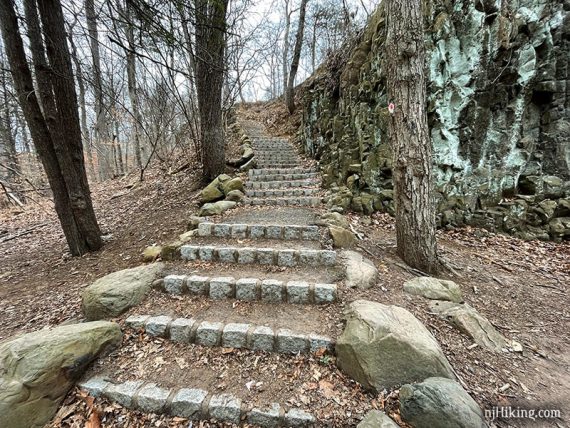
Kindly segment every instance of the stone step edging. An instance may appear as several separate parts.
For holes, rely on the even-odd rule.
[[[202,389],[184,387],[180,388],[163,388],[152,382],[138,381],[128,381],[121,383],[112,383],[101,377],[93,377],[77,385],[94,397],[103,397],[122,406],[144,412],[157,414],[166,413],[174,416],[196,420],[207,420],[212,419],[239,424],[244,420],[251,424],[265,428],[280,426],[295,427],[303,427],[312,426],[315,422],[315,418],[310,414],[296,408],[292,408],[287,411],[277,403],[272,403],[265,409],[246,407],[239,398],[227,393],[214,394]]]
[[[285,169],[273,168],[270,169],[264,168],[253,169],[249,171],[249,175],[252,176],[271,174],[273,175],[286,174],[313,173],[318,172],[314,168],[310,167],[305,168],[305,167],[292,168],[294,169],[289,168]]]
[[[307,334],[292,331],[285,328],[273,329],[267,326],[244,323],[226,323],[215,321],[198,321],[191,318],[174,318],[165,315],[153,316],[147,314],[130,316],[125,321],[126,327],[134,329],[144,329],[149,336],[166,338],[178,343],[191,343],[208,347],[222,347],[289,354],[312,353],[325,349],[329,352],[334,352],[335,343],[331,338],[313,333]]]
[[[296,196],[309,196],[320,193],[321,188],[296,188],[294,189],[273,189],[251,190],[246,190],[245,195],[249,197],[273,197]]]
[[[291,240],[320,240],[321,236],[320,231],[318,226],[310,225],[306,226],[302,225],[275,225],[253,224],[231,224],[221,223],[203,222],[198,224],[197,232],[198,236],[205,237],[228,237],[237,238]]]
[[[286,267],[303,266],[332,266],[336,264],[337,258],[337,252],[329,250],[304,250],[244,247],[220,247],[204,245],[183,245],[180,249],[181,258],[190,261],[215,261],[226,263],[250,264],[255,263],[262,265],[274,265]]]
[[[308,172],[306,173],[290,173],[270,174],[250,175],[249,181],[256,182],[281,181],[290,180],[318,179],[319,174],[315,172]]]
[[[321,182],[317,179],[309,179],[305,180],[300,180],[278,181],[247,181],[245,184],[246,189],[258,190],[261,189],[280,189],[291,188],[312,187],[319,186]]]
[[[237,280],[233,277],[208,277],[196,275],[168,275],[156,286],[168,294],[177,295],[186,294],[208,296],[212,299],[217,300],[234,298],[245,301],[260,301],[266,303],[313,304],[326,304],[335,302],[337,298],[337,284],[310,283],[303,281],[282,281],[274,279],[241,278]]]
[[[251,198],[245,199],[241,202],[245,205],[262,206],[260,205],[275,206],[318,206],[322,204],[322,198],[318,197],[284,197],[280,198]]]

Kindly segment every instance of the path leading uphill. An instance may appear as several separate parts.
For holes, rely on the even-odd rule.
[[[251,138],[258,168],[250,170],[246,186],[246,198],[241,208],[229,211],[222,217],[212,217],[198,225],[198,235],[180,249],[183,262],[169,263],[168,274],[142,305],[130,310],[124,323],[126,333],[123,346],[113,354],[99,361],[81,386],[92,394],[146,413],[165,413],[173,416],[266,427],[285,426],[352,426],[369,407],[374,400],[337,370],[333,362],[335,338],[340,334],[341,294],[340,289],[343,276],[339,254],[332,250],[327,229],[314,224],[322,211],[319,174],[302,160],[287,139],[269,138],[257,124],[248,121],[242,125]]]

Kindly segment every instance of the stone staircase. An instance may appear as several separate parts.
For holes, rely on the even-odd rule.
[[[124,323],[125,333],[130,339],[141,335],[152,340],[159,339],[182,347],[183,352],[201,353],[203,349],[234,349],[282,355],[273,370],[280,372],[279,364],[288,364],[288,359],[314,355],[333,354],[335,338],[322,333],[336,331],[322,319],[332,318],[317,311],[332,305],[332,312],[338,314],[339,295],[336,280],[340,277],[341,263],[338,254],[327,247],[327,230],[313,224],[318,217],[321,202],[318,174],[314,168],[304,167],[294,148],[287,140],[267,137],[259,127],[249,127],[249,132],[258,167],[248,172],[246,207],[225,213],[223,220],[212,218],[199,224],[196,238],[179,250],[183,263],[170,269],[170,273],[154,284],[155,290],[167,304],[131,310]],[[297,408],[285,402],[254,403],[242,394],[244,385],[228,385],[228,391],[221,392],[203,382],[190,385],[175,381],[163,386],[160,376],[144,379],[119,380],[108,374],[97,373],[79,385],[91,394],[143,412],[162,413],[190,419],[215,420],[225,423],[244,423],[264,427],[291,426],[312,426],[318,423],[310,408]],[[227,301],[232,301],[232,309],[241,305],[256,305],[256,313],[264,314],[251,319],[247,314],[227,313]],[[210,311],[197,311],[187,316],[178,309],[185,300],[209,305]],[[233,354],[222,354],[216,358],[231,359]],[[283,384],[281,389],[287,390],[287,381],[274,379]],[[259,372],[268,371],[269,367],[260,367]]]

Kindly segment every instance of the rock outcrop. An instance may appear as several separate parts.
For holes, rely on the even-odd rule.
[[[100,321],[55,327],[31,333],[0,343],[0,427],[13,428],[28,428],[43,427],[55,414],[59,405],[75,382],[80,378],[88,364],[92,362],[100,353],[109,347],[118,345],[121,339],[121,331],[118,324],[104,321]]]
[[[526,239],[570,239],[568,206],[570,201],[570,87],[569,83],[570,39],[570,7],[568,1],[548,0],[537,2],[455,1],[436,0],[426,3],[426,45],[428,60],[428,115],[435,160],[435,173],[440,227],[468,225],[512,233]],[[328,206],[365,212],[382,211],[393,213],[391,153],[386,133],[388,113],[383,58],[385,22],[383,6],[380,5],[357,40],[334,55],[304,84],[301,139],[308,154],[319,160],[323,174],[323,186],[329,189]]]
[[[420,321],[404,308],[393,306],[389,306],[374,302],[359,300],[350,304],[345,314],[347,322],[346,326],[336,345],[337,363],[342,370],[366,388],[377,392],[400,384],[423,380],[428,377],[438,376],[454,379],[453,371],[435,339]]]
[[[400,413],[404,421],[408,423],[415,428],[483,428],[487,427],[482,411],[477,404],[457,382],[444,378],[433,377],[417,384],[410,384],[402,386],[400,390]]]
[[[89,320],[97,320],[115,317],[119,315],[128,309],[140,303],[151,289],[153,281],[157,278],[162,271],[164,266],[162,263],[154,263],[149,265],[145,265],[134,268],[114,272],[99,279],[85,289],[82,295],[82,305],[85,317]]]

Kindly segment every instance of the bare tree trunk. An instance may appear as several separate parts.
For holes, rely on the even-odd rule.
[[[134,119],[133,143],[136,166],[139,170],[142,170],[142,163],[140,141],[140,127],[142,122],[137,91],[136,78],[136,62],[134,38],[134,26],[130,19],[132,19],[131,6],[129,1],[127,1],[126,8],[126,15],[127,19],[126,28],[126,34],[128,45],[128,49],[126,52],[128,93]]]
[[[282,67],[283,71],[283,94],[284,96],[287,89],[288,83],[287,79],[289,71],[288,63],[289,49],[289,38],[291,15],[290,4],[290,0],[285,0],[285,24],[284,39]]]
[[[224,171],[225,167],[225,146],[222,116],[222,92],[224,81],[224,73],[226,16],[228,0],[195,0],[196,38],[196,84],[200,122],[201,148],[204,180],[211,180]]]
[[[103,97],[102,81],[100,57],[97,23],[97,17],[95,11],[94,0],[85,0],[86,17],[90,42],[93,66],[93,84],[95,103],[95,126],[94,139],[98,153],[98,165],[100,178],[103,180],[109,177],[110,173],[111,159],[110,141],[108,120]]]
[[[71,57],[75,68],[75,72],[79,93],[79,102],[81,123],[81,127],[84,145],[84,150],[86,153],[88,170],[90,178],[96,181],[97,177],[93,163],[92,148],[87,121],[86,101],[85,92],[85,86],[81,64],[77,55],[76,45],[70,32],[68,35],[69,44],[71,49]]]
[[[0,50],[0,83],[2,90],[2,108],[0,116],[0,142],[0,146],[4,146],[3,154],[0,150],[0,158],[2,155],[6,158],[6,162],[10,169],[7,170],[6,177],[9,179],[13,178],[19,173],[19,167],[16,152],[16,139],[13,130],[16,128],[12,126],[11,111],[9,98],[8,77],[7,69],[2,52]]]
[[[41,81],[49,84],[49,88],[40,87],[38,82],[39,92],[45,94],[49,93],[48,89],[53,89],[51,102],[57,109],[53,112],[48,112],[52,118],[52,126],[48,128],[48,123],[41,109],[35,94],[31,72],[27,62],[22,39],[19,32],[17,19],[12,0],[0,0],[0,24],[6,52],[9,60],[18,98],[24,112],[35,145],[49,180],[54,196],[55,207],[72,255],[79,255],[98,249],[103,245],[92,205],[85,169],[76,97],[71,66],[71,62],[67,48],[62,9],[59,0],[39,0],[39,7],[47,55],[49,60],[49,81]],[[33,0],[25,0],[29,7],[36,7]]]
[[[388,96],[391,104],[388,109],[392,112],[388,128],[393,154],[393,176],[395,196],[397,248],[398,254],[408,265],[426,272],[435,273],[438,269],[436,238],[435,205],[433,194],[432,171],[432,148],[427,124],[426,103],[425,53],[422,5],[421,0],[386,0],[387,31],[385,49]]]
[[[290,114],[294,112],[295,108],[294,97],[294,85],[296,74],[298,69],[302,46],[305,23],[306,7],[308,0],[301,0],[300,12],[293,56],[289,73],[285,95],[285,99],[286,105]]]

